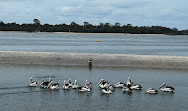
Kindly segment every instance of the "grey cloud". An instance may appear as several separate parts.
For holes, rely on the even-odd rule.
[[[125,24],[130,23],[134,25],[159,25],[163,24],[168,26],[184,28],[188,27],[187,16],[188,7],[186,6],[188,3],[184,0],[162,0],[164,1],[158,0],[0,0],[0,16],[3,21],[12,22],[19,22],[21,23],[30,21],[34,18],[40,19],[42,23],[52,23],[54,24],[63,22],[68,23],[74,21],[78,23],[83,23],[83,21],[87,21],[93,24],[98,24],[101,22],[109,22],[113,23],[116,22],[120,22],[121,24]],[[178,24],[184,24],[180,26]]]
[[[111,2],[111,5],[116,8],[130,8],[128,9],[133,8],[135,8],[147,6],[149,4],[153,2],[150,0],[141,0],[143,1],[139,0],[128,0],[120,1],[122,0],[118,0],[115,2]]]

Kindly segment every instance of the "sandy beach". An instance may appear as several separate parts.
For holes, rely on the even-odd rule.
[[[142,67],[171,68],[188,68],[188,57],[178,56],[165,56],[145,55],[136,55],[116,54],[100,54],[82,53],[78,53],[50,52],[36,52],[16,51],[0,51],[0,64],[17,64],[44,65],[75,65],[88,66],[88,61],[91,57],[93,61],[93,67],[98,66],[111,66],[138,67]]]

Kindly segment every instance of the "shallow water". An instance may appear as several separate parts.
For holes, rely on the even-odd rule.
[[[76,111],[89,110],[128,111],[133,111],[137,110],[142,111],[159,111],[157,110],[166,111],[187,111],[188,107],[187,105],[188,101],[188,70],[182,69],[141,68],[121,67],[94,67],[90,71],[88,67],[74,66],[42,66],[20,65],[7,65],[0,65],[0,111],[37,111],[49,111],[53,110],[58,111],[65,111],[72,110]],[[0,51],[17,51],[60,52],[69,52],[92,53],[101,53],[124,54],[158,55],[188,56],[188,36],[178,36],[156,35],[121,35],[99,34],[68,34],[40,33],[14,33],[0,32]],[[111,94],[102,94],[97,84],[101,78],[107,80],[112,84],[119,82],[126,82],[129,75],[136,85],[136,83],[143,85],[143,90],[139,91],[135,91],[131,94],[123,93],[121,89],[117,89]],[[63,82],[64,80],[68,80],[69,78],[73,81],[76,79],[79,85],[84,85],[85,80],[91,81],[93,85],[91,92],[80,93],[76,90],[71,89],[67,91],[62,90]],[[52,78],[54,82],[58,82],[60,85],[60,90],[49,90],[38,88],[40,87],[32,88],[28,87],[29,79],[31,77],[39,83],[44,79]],[[175,87],[175,93],[164,93],[160,92],[157,94],[145,94],[144,91],[149,88],[157,88],[164,82]],[[99,37],[102,42],[95,42]]]
[[[19,65],[5,65],[0,65],[0,76],[1,74],[0,83],[0,111],[18,111],[22,110],[33,111],[49,111],[53,110],[58,111],[65,111],[72,110],[77,111],[88,110],[92,110],[127,111],[133,111],[137,110],[142,111],[159,111],[157,110],[166,111],[187,111],[188,107],[187,105],[188,101],[188,70],[179,69],[177,70],[173,69],[143,68],[109,67],[94,67],[90,71],[88,67],[74,66],[35,66],[25,65],[27,66]],[[133,94],[123,93],[121,89],[117,89],[111,94],[102,94],[97,84],[101,78],[108,80],[112,85],[120,81],[122,82],[126,82],[129,75],[136,85],[136,83],[143,85],[143,90],[139,91],[133,91]],[[73,81],[76,79],[79,85],[84,85],[85,80],[92,82],[93,86],[91,92],[83,92],[81,93],[76,90],[72,89],[66,91],[62,90],[63,80],[68,80],[69,78]],[[40,87],[32,88],[28,87],[29,77],[33,77],[33,79],[39,83],[44,79],[48,80],[48,77],[52,77],[52,81],[60,83],[60,90],[49,90],[38,88]],[[164,93],[160,92],[160,90],[158,94],[145,94],[144,90],[151,87],[157,89],[163,81],[169,85],[175,86],[175,93]]]
[[[108,34],[76,34],[66,33],[62,34],[48,33],[18,33],[4,32],[0,32],[0,50],[9,51],[26,51],[49,52],[68,52],[91,53],[99,53],[122,54],[128,54],[151,55],[160,55],[183,56],[188,56],[188,36],[186,35],[173,36],[163,35],[126,35],[120,34],[122,35]],[[101,42],[96,42],[98,38],[100,38]]]

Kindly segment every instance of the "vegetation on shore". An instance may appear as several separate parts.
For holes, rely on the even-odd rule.
[[[88,22],[84,22],[84,25],[80,25],[74,22],[68,25],[66,24],[55,24],[57,25],[44,24],[42,25],[38,19],[34,19],[33,22],[34,23],[25,24],[27,23],[21,24],[21,25],[14,22],[15,23],[2,23],[4,22],[0,21],[0,31],[20,31],[35,32],[39,32],[37,31],[44,32],[68,32],[93,33],[121,33],[140,34],[164,34],[175,35],[184,34],[188,34],[188,30],[180,31],[179,32],[177,28],[169,28],[161,26],[133,26],[130,24],[125,25],[121,26],[121,24],[117,22],[113,25],[112,25],[109,23],[101,23],[98,25],[93,25]]]

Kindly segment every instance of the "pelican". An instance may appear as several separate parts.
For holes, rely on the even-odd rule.
[[[75,80],[74,84],[72,86],[73,89],[77,89],[78,87],[77,80]]]
[[[121,90],[124,92],[132,92],[133,89],[126,87],[125,87]]]
[[[29,86],[34,87],[38,86],[37,85],[37,82],[36,81],[32,81],[32,76],[30,79]]]
[[[156,94],[159,92],[157,90],[153,88],[148,88],[150,89],[145,90],[145,93]]]
[[[136,84],[130,87],[131,89],[140,90],[142,89],[142,86],[140,84]]]
[[[92,84],[86,80],[85,86],[78,87],[78,90],[81,92],[85,92],[86,91],[90,92],[91,90],[91,88]]]
[[[98,84],[100,84],[106,80],[102,79],[101,79]]]
[[[67,85],[68,83],[71,88],[72,85],[71,80],[69,79],[68,78]]]
[[[91,87],[89,86],[90,87],[82,86],[77,88],[79,89],[78,90],[81,92],[85,92],[86,91],[90,92],[91,91]]]
[[[161,89],[161,91],[166,92],[173,92],[175,89],[171,86],[166,86],[166,83],[162,83],[159,89]]]
[[[44,82],[44,81],[43,79],[40,85],[41,88],[48,88],[50,82],[52,82],[51,78],[49,78],[49,81]]]
[[[128,77],[127,84],[125,85],[131,85],[132,86],[133,85],[133,81],[129,78],[131,77]]]
[[[129,84],[125,87],[123,87],[122,91],[125,92],[132,92],[133,89],[132,89],[130,84]]]
[[[99,83],[98,83],[100,88],[103,88],[109,85],[109,83],[103,79],[101,79]]]
[[[109,84],[108,85],[107,87],[112,91],[114,90],[114,86]]]
[[[59,89],[59,84],[58,83],[54,83],[51,81],[48,86],[47,88],[54,89]]]
[[[92,84],[86,80],[85,86],[88,88],[91,88]]]
[[[69,84],[65,82],[67,81],[65,80],[64,79],[64,84],[63,89],[65,90],[69,89]]]
[[[112,93],[112,92],[109,87],[105,87],[101,89],[102,93],[108,94]]]
[[[114,87],[119,87],[123,88],[125,85],[125,83],[119,82],[115,84],[114,83]]]
[[[99,85],[105,81],[104,79],[101,79],[98,84]]]

